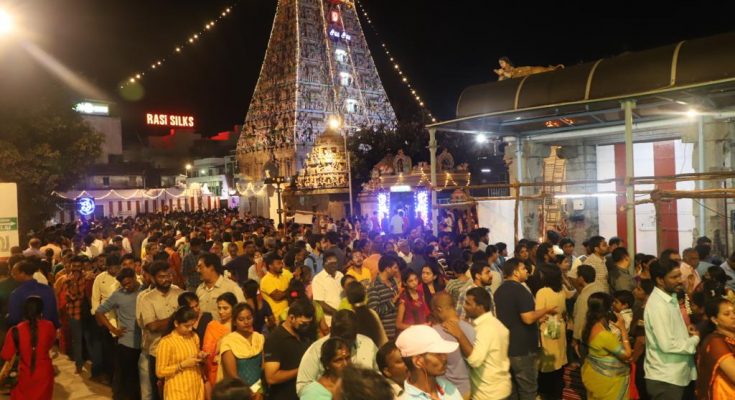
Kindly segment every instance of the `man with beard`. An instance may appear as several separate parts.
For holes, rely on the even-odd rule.
[[[270,388],[269,399],[274,400],[299,400],[296,391],[296,381],[300,360],[310,345],[309,332],[314,317],[315,309],[311,302],[302,299],[294,302],[289,308],[286,320],[267,337],[264,347],[264,376]]]
[[[471,276],[473,280],[471,284],[465,286],[459,296],[456,306],[456,310],[459,318],[472,323],[471,317],[467,316],[464,305],[467,293],[471,288],[482,287],[492,296],[493,294],[490,288],[493,282],[493,271],[486,263],[478,262],[474,262],[470,269]],[[491,298],[491,308],[487,311],[495,315],[495,308]]]
[[[143,339],[143,347],[142,351],[148,354],[149,364],[149,372],[152,390],[151,398],[155,400],[159,398],[156,389],[157,378],[155,371],[157,347],[162,335],[168,327],[171,317],[178,307],[178,297],[183,291],[179,288],[172,285],[172,277],[168,263],[164,261],[155,261],[149,268],[150,274],[153,278],[154,289],[146,293],[140,301]]]
[[[694,324],[687,327],[681,313],[676,293],[683,290],[680,267],[677,263],[654,261],[650,266],[650,274],[656,285],[646,304],[644,312],[644,320],[646,340],[646,356],[644,364],[646,387],[650,398],[679,400],[692,397],[686,395],[687,388],[697,376],[694,359],[700,339],[700,334]]]
[[[598,236],[594,236],[588,240],[588,246],[592,253],[585,259],[583,263],[591,266],[595,269],[596,275],[596,281],[602,285],[603,291],[609,293],[608,273],[608,269],[605,256],[609,253],[609,247],[604,237]],[[576,269],[573,268],[568,275],[572,278],[576,278]]]

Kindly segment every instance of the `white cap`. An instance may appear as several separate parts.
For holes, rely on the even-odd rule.
[[[396,345],[400,352],[402,357],[410,357],[423,354],[430,353],[446,354],[454,352],[460,345],[456,342],[448,341],[442,338],[436,330],[426,325],[414,325],[403,331],[398,337],[396,341]]]

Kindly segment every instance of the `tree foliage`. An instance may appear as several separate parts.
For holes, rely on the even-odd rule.
[[[370,181],[370,173],[374,166],[380,162],[388,154],[395,155],[400,148],[411,158],[414,165],[420,162],[430,162],[429,143],[429,134],[424,124],[418,121],[405,121],[398,123],[396,129],[377,128],[357,131],[348,139],[348,149],[351,154],[352,174],[353,180],[362,183]],[[438,147],[437,156],[441,151],[442,147],[447,147],[454,157],[456,163],[471,162],[472,159],[477,157],[471,138],[459,135],[448,136],[441,134],[437,134]]]
[[[68,190],[83,177],[85,169],[99,157],[104,137],[95,131],[72,109],[73,105],[69,100],[58,98],[37,99],[31,104],[8,104],[0,108],[0,181],[18,183],[19,227],[22,232],[41,227],[53,214],[60,199],[51,195],[52,191]]]

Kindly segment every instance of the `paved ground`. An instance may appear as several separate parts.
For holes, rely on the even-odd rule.
[[[89,363],[85,371],[80,375],[74,374],[75,368],[74,364],[66,355],[60,354],[53,359],[54,366],[59,370],[59,374],[55,377],[55,381],[53,397],[54,400],[82,400],[105,399],[112,399],[112,394],[110,387],[89,380]]]

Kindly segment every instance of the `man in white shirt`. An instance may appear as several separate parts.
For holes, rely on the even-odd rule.
[[[402,235],[404,231],[403,220],[403,215],[402,211],[395,210],[393,216],[390,221],[391,233],[395,235]]]
[[[332,317],[338,310],[341,299],[340,293],[342,292],[341,281],[343,274],[337,270],[338,262],[337,256],[329,252],[326,252],[323,268],[312,280],[312,289],[313,299],[321,305],[325,313],[325,320],[327,324],[331,326],[331,321]]]
[[[121,268],[121,261],[120,256],[116,254],[108,255],[105,261],[106,271],[97,275],[93,283],[92,290],[92,296],[90,300],[91,306],[91,314],[94,315],[98,307],[116,291],[120,288],[120,284],[116,277]],[[99,340],[99,347],[92,347],[94,348],[101,349],[101,353],[93,349],[90,356],[93,364],[92,371],[92,377],[99,377],[101,373],[105,372],[112,377],[112,356],[115,343],[110,333],[105,329],[95,329],[93,335],[93,340]],[[105,314],[110,324],[117,328],[118,324],[115,311],[113,310]]]
[[[29,241],[29,247],[22,253],[24,257],[34,257],[43,258],[43,252],[40,250],[41,246],[41,240],[37,238],[34,238]]]
[[[471,368],[470,378],[472,385],[472,400],[498,400],[505,399],[511,394],[512,388],[510,369],[510,361],[508,356],[509,338],[509,330],[491,313],[492,303],[490,294],[483,288],[478,287],[469,290],[465,299],[464,307],[467,315],[473,319],[476,333],[474,342],[470,342],[460,327],[457,320],[446,321],[443,325],[446,330],[458,340],[462,352]]]
[[[407,264],[411,263],[413,259],[413,255],[410,248],[408,240],[402,239],[397,242],[398,256],[402,258]]]
[[[97,254],[100,254],[104,252],[105,243],[103,239],[103,235],[102,228],[97,227],[93,232],[93,234],[95,238],[92,244],[95,248],[97,250]]]

